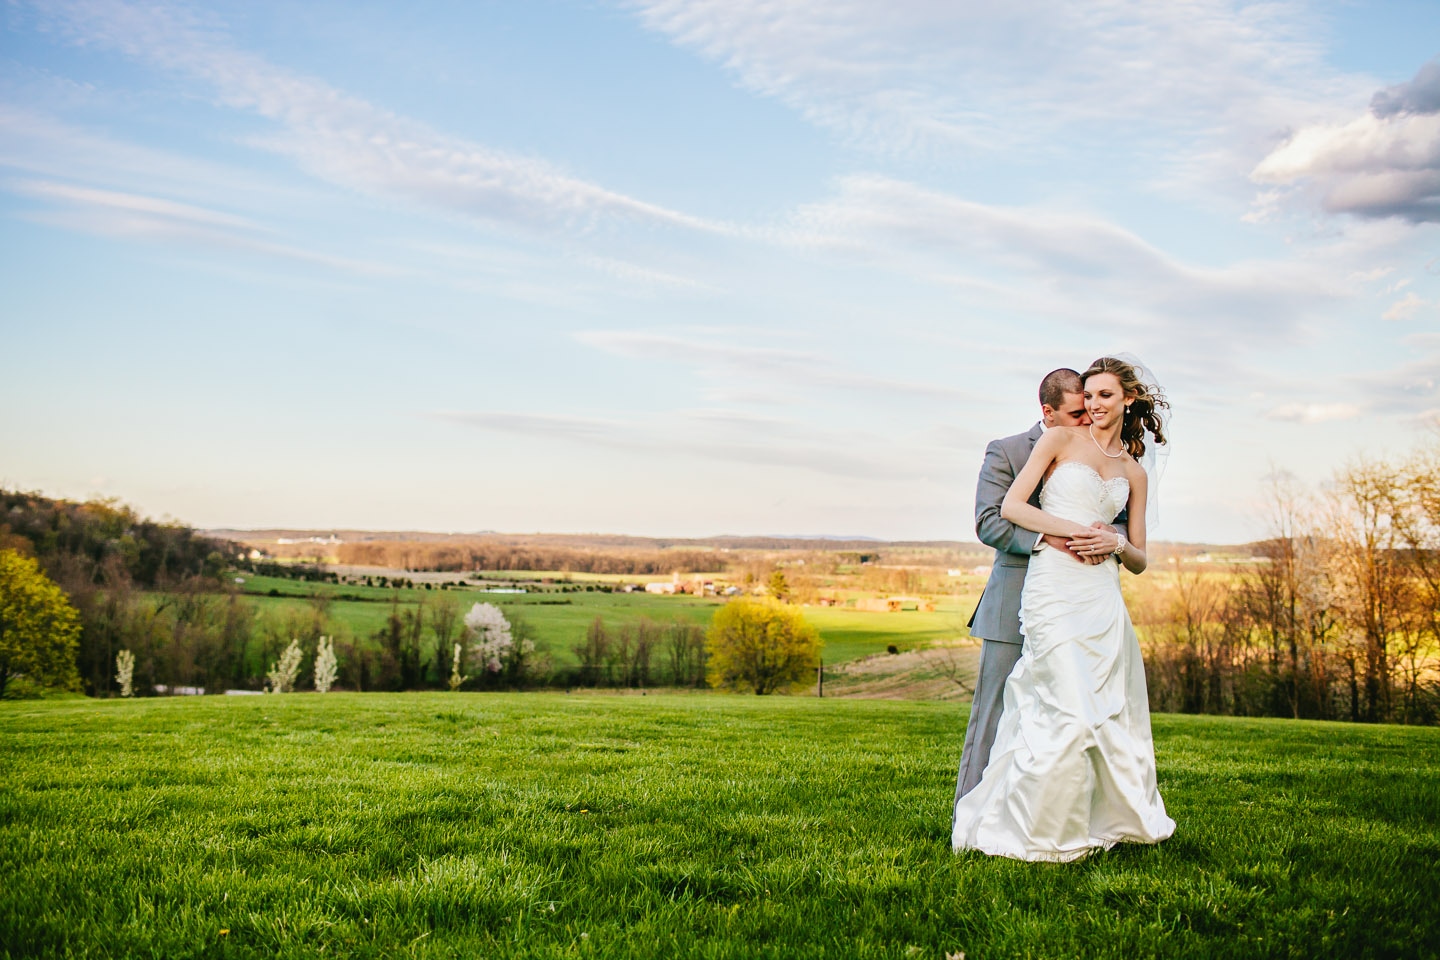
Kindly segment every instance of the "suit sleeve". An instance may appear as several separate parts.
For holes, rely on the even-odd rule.
[[[1033,551],[1040,534],[1015,525],[1001,517],[1001,508],[1004,498],[1015,478],[1015,470],[999,441],[992,441],[987,447],[977,486],[975,505],[976,534],[981,542],[997,550],[1019,555],[1029,555]]]

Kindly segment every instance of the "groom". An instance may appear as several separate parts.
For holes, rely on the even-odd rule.
[[[1027,432],[990,442],[978,479],[975,507],[977,537],[997,552],[984,592],[970,622],[971,636],[983,639],[971,712],[967,727],[957,781],[956,800],[971,790],[980,780],[988,761],[1003,707],[1003,686],[1023,652],[1019,618],[1020,598],[1030,558],[1040,540],[1082,562],[1094,562],[1072,549],[1072,545],[1091,557],[1097,549],[1103,556],[1118,544],[1112,528],[1097,530],[1093,535],[1071,541],[1026,530],[1001,518],[1001,503],[1045,429],[1055,426],[1086,426],[1091,422],[1085,407],[1081,377],[1075,370],[1060,368],[1044,376],[1039,388],[1042,420]],[[1038,488],[1028,502],[1039,507]]]

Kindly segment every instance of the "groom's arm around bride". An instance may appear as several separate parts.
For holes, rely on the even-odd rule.
[[[978,478],[975,505],[976,533],[981,542],[997,551],[985,589],[969,624],[972,637],[982,639],[980,661],[957,779],[956,801],[978,783],[988,761],[1002,709],[1004,684],[1023,652],[1019,618],[1020,599],[1028,564],[1040,535],[1004,520],[999,512],[1005,496],[1047,426],[1084,425],[1087,421],[1079,372],[1062,368],[1047,375],[1040,384],[1041,419],[1030,431],[990,442]],[[1038,489],[1030,501],[1038,507]]]

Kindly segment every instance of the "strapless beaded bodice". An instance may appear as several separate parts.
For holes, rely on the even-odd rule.
[[[1097,520],[1110,523],[1127,504],[1129,496],[1129,481],[1124,476],[1106,479],[1084,462],[1069,460],[1057,465],[1042,488],[1040,500],[1042,509],[1055,516],[1089,525]]]

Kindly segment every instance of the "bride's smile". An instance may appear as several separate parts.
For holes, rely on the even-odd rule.
[[[1126,398],[1119,379],[1114,374],[1106,372],[1094,375],[1086,381],[1084,395],[1087,411],[1098,434],[1104,434],[1118,429],[1123,420],[1123,413],[1126,402]]]

